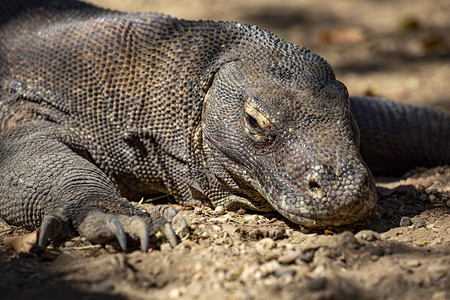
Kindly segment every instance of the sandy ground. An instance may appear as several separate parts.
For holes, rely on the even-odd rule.
[[[17,255],[3,243],[4,237],[22,232],[0,221],[0,299],[268,299],[272,298],[291,299],[427,299],[442,300],[450,298],[450,167],[438,167],[430,170],[419,169],[408,173],[402,178],[378,178],[379,199],[378,208],[369,225],[351,232],[305,232],[276,214],[257,214],[242,211],[225,213],[207,208],[176,206],[186,218],[190,226],[190,232],[174,250],[166,242],[158,240],[148,255],[135,251],[124,253],[117,252],[115,242],[102,246],[89,244],[81,238],[50,246],[48,251]],[[323,0],[281,1],[256,0],[236,1],[123,0],[119,1],[95,0],[100,6],[129,11],[157,11],[188,19],[230,20],[257,25],[272,31],[289,41],[306,47],[326,58],[334,68],[338,78],[348,86],[350,93],[376,95],[411,103],[437,107],[450,111],[449,83],[450,73],[450,2],[446,0],[408,1],[374,0],[370,1],[350,0],[328,1]]]

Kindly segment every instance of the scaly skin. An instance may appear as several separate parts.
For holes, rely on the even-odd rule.
[[[41,244],[48,238],[57,239],[70,233],[83,235],[93,242],[103,242],[116,236],[123,245],[124,233],[140,240],[144,251],[148,242],[145,237],[162,227],[173,242],[173,233],[162,218],[172,220],[177,212],[161,209],[151,214],[135,207],[121,197],[133,200],[169,193],[181,204],[222,205],[229,209],[246,208],[263,211],[275,210],[296,223],[309,227],[341,226],[365,220],[375,210],[376,196],[374,180],[359,151],[359,131],[350,109],[350,101],[345,86],[335,79],[333,71],[325,60],[303,48],[286,42],[267,31],[234,23],[180,20],[157,14],[128,14],[100,9],[74,1],[53,1],[43,5],[40,1],[0,1],[0,4],[0,120],[0,216],[11,223],[33,228],[43,224],[44,232]]]

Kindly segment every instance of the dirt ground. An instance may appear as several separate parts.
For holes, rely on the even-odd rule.
[[[164,240],[157,240],[148,255],[135,251],[127,253],[118,252],[116,244],[92,245],[78,237],[60,244],[51,245],[45,252],[18,254],[4,245],[4,237],[22,232],[0,221],[0,299],[7,299],[283,299],[450,299],[450,167],[443,166],[430,169],[416,169],[399,178],[377,178],[379,194],[378,209],[368,225],[351,232],[306,232],[276,214],[258,214],[243,211],[227,212],[207,208],[177,206],[189,223],[190,231],[173,250]],[[450,2],[446,0],[373,0],[369,1],[351,0],[328,1],[322,0],[281,1],[263,0],[229,1],[133,0],[110,1],[95,0],[100,6],[129,11],[157,11],[188,19],[232,20],[257,25],[272,31],[289,41],[306,47],[326,58],[334,68],[338,78],[348,86],[350,93],[376,95],[411,103],[436,107],[450,111],[449,83],[450,75]]]

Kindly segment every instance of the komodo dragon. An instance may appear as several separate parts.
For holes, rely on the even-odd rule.
[[[32,229],[42,226],[38,244],[78,234],[97,244],[116,238],[125,250],[127,236],[139,241],[144,251],[148,250],[149,236],[160,229],[172,243],[176,241],[170,222],[176,211],[164,208],[148,212],[126,201],[169,194],[180,204],[223,206],[228,209],[245,208],[258,211],[277,211],[289,220],[307,227],[320,228],[350,224],[366,220],[376,207],[375,183],[370,168],[376,173],[401,172],[418,165],[431,166],[450,162],[450,115],[433,109],[416,107],[375,98],[349,98],[346,87],[336,79],[331,67],[325,60],[302,47],[288,43],[265,30],[236,23],[178,20],[165,15],[148,13],[125,13],[97,8],[77,1],[0,0],[0,216],[7,222]]]

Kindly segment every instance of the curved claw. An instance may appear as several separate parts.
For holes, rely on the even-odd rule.
[[[58,240],[63,238],[67,236],[67,232],[64,228],[64,221],[57,217],[52,215],[48,215],[43,218],[39,235],[38,246],[45,247],[49,239]]]
[[[148,225],[145,220],[140,217],[136,216],[131,217],[122,215],[117,217],[118,219],[124,227],[126,231],[131,237],[140,241],[141,248],[143,252],[148,252],[150,240],[150,231]]]
[[[156,212],[159,216],[165,220],[170,223],[175,230],[177,234],[181,234],[183,235],[187,234],[188,228],[188,224],[187,222],[181,213],[176,209],[175,208],[168,205],[160,205],[156,207],[155,206],[154,212]]]
[[[170,223],[165,223],[161,229],[161,231],[172,247],[175,247],[178,243],[178,239]]]
[[[80,225],[78,229],[80,235],[86,237],[87,240],[93,243],[104,243],[111,240],[115,238],[117,239],[122,249],[126,250],[127,246],[126,239],[126,235],[123,227],[121,223],[118,218],[112,215],[105,214],[101,212],[97,211],[93,211],[88,214]]]
[[[122,249],[122,250],[127,251],[127,242],[125,233],[123,228],[119,221],[116,217],[112,216],[107,220],[107,226],[110,231],[113,232]]]
[[[91,211],[84,219],[78,227],[78,231],[82,236],[86,237],[88,241],[95,243],[104,243],[116,238],[123,250],[127,252],[127,235],[135,240],[139,240],[143,252],[148,252],[150,241],[150,236],[160,230],[173,248],[178,244],[179,240],[172,227],[171,223],[162,218],[158,211],[156,215],[146,217],[142,216],[114,215],[105,213],[98,211]],[[176,224],[181,224],[181,226],[187,228],[187,223],[181,214],[175,209],[163,209],[162,212],[172,220]]]
[[[39,234],[38,245],[39,246],[41,247],[45,247],[47,242],[49,238],[53,233],[53,228],[52,224],[54,221],[54,217],[50,216],[49,217],[45,216],[43,220],[41,225],[41,229]]]
[[[150,241],[150,231],[146,220],[141,217],[137,216],[118,215],[118,216],[111,215],[96,211],[88,214],[79,227],[79,233],[92,243],[104,243],[115,238],[119,243],[121,248],[125,251],[127,251],[127,234],[133,239],[140,241],[142,252],[148,252]]]
[[[146,253],[147,252],[148,252],[150,240],[150,236],[148,227],[144,220],[140,219],[142,218],[137,218],[137,221],[139,226],[138,230],[137,235],[139,238],[141,245],[142,252]]]

